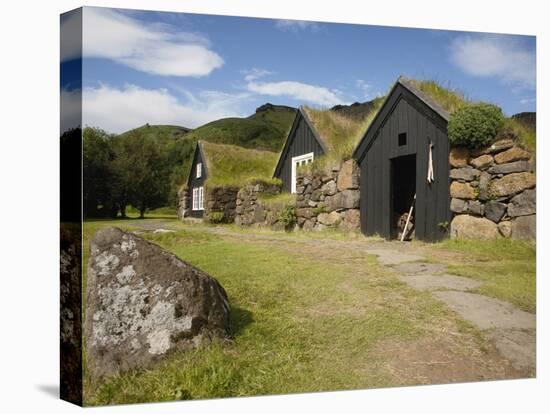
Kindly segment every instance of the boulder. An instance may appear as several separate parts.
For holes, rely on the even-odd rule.
[[[480,175],[478,188],[479,192],[478,198],[483,201],[490,199],[489,194],[489,186],[491,179],[492,178],[490,174],[484,171]]]
[[[314,221],[310,219],[305,221],[302,227],[304,231],[310,231],[314,229],[315,223]]]
[[[338,228],[348,231],[356,231],[360,229],[360,209],[351,209],[343,213],[343,219],[340,224]]]
[[[475,157],[485,154],[494,154],[508,149],[514,146],[514,141],[510,138],[504,138],[506,139],[501,139],[489,146],[473,151],[472,155]]]
[[[494,239],[499,237],[497,225],[493,222],[485,218],[462,214],[454,217],[450,225],[450,232],[451,238],[478,239]]]
[[[496,165],[490,168],[488,172],[492,174],[507,174],[517,172],[528,172],[532,171],[532,166],[529,161],[522,160],[518,161],[507,163]]]
[[[455,180],[472,181],[478,178],[480,174],[480,171],[471,167],[467,167],[452,169],[451,168],[450,174],[450,178]]]
[[[524,173],[514,173],[506,175],[503,177],[498,179],[492,180],[489,186],[489,192],[491,196],[498,198],[517,194],[526,189],[534,188],[536,184],[536,176],[532,173],[522,172]]]
[[[335,211],[330,212],[332,213],[320,213],[317,217],[317,222],[321,224],[327,226],[332,226],[336,225],[340,222],[341,218],[339,214]]]
[[[329,210],[352,209],[359,208],[360,195],[358,190],[346,190],[329,197],[325,197],[325,202]]]
[[[320,190],[322,189],[317,189],[313,191],[311,195],[311,200],[314,201],[320,201],[323,194],[324,193]]]
[[[486,169],[493,164],[493,158],[491,155],[485,154],[471,160],[470,159],[470,164],[477,169],[484,170]]]
[[[476,200],[469,200],[467,206],[467,213],[479,216],[483,216],[484,210],[484,205],[480,202]]]
[[[466,211],[467,207],[467,202],[461,199],[456,198],[452,198],[451,200],[450,207],[451,211],[455,213],[462,213]]]
[[[129,370],[145,368],[172,351],[189,349],[211,339],[227,337],[229,328],[229,305],[226,292],[217,280],[154,244],[135,235],[110,226],[96,233],[90,243],[90,252],[87,274],[87,295],[85,328],[87,368],[93,378],[118,374]]]
[[[337,187],[339,191],[342,191],[350,189],[359,189],[359,177],[360,175],[359,168],[356,161],[352,159],[349,160],[344,162],[339,172],[337,182]]]
[[[475,193],[474,189],[470,184],[466,183],[462,183],[457,181],[452,181],[450,188],[450,193],[451,197],[455,198],[466,199],[475,199]]]
[[[454,168],[459,168],[468,166],[469,154],[469,150],[464,147],[455,147],[450,150],[449,157],[449,161],[450,165]]]
[[[501,235],[506,238],[510,238],[511,237],[512,229],[512,225],[510,221],[503,221],[498,224],[498,229]]]
[[[484,213],[487,218],[496,223],[498,223],[504,215],[506,213],[507,205],[504,203],[499,202],[494,200],[490,200],[485,204]]]
[[[531,153],[521,148],[517,147],[513,147],[509,149],[496,155],[494,159],[497,164],[502,164],[520,160],[529,160],[531,156]]]
[[[513,217],[531,215],[536,213],[536,189],[526,190],[512,198],[508,206],[508,216]]]
[[[513,239],[526,240],[536,240],[536,215],[530,215],[528,216],[521,216],[516,218],[512,220],[512,232],[511,236]]]
[[[334,180],[331,179],[325,183],[321,188],[321,191],[326,195],[334,195],[337,191],[337,186]]]
[[[297,207],[296,212],[297,217],[303,217],[308,219],[312,217],[313,217],[313,210],[310,208],[298,208]]]

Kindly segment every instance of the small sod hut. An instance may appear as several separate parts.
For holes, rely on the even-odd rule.
[[[185,217],[206,217],[213,221],[233,222],[235,217],[236,199],[237,193],[242,186],[255,180],[267,182],[274,182],[271,175],[277,159],[277,154],[272,152],[249,149],[233,145],[216,144],[205,141],[198,141],[193,157],[186,186],[180,194],[181,203],[183,211],[181,215]]]
[[[382,101],[381,99],[375,99],[372,103],[372,110],[364,116],[346,116],[335,110],[321,110],[305,107],[301,107],[297,112],[276,166],[274,176],[282,181],[283,190],[296,194],[297,171],[300,167],[311,163],[322,156],[329,155],[335,160],[342,160],[350,157],[353,149],[361,136],[360,132],[366,130],[366,123],[370,120]]]
[[[379,235],[389,239],[398,237],[399,228],[414,202],[413,219],[416,239],[434,242],[446,236],[451,217],[449,186],[449,157],[450,145],[447,133],[449,111],[454,103],[461,104],[463,99],[433,82],[422,82],[400,77],[396,82],[356,148],[353,155],[360,167],[360,219],[362,232],[368,235]],[[445,108],[437,98],[438,94],[447,98]]]

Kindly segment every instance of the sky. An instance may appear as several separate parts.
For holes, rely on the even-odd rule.
[[[501,106],[506,115],[536,110],[536,41],[534,36],[527,36],[298,21],[85,7],[83,14],[83,40],[81,57],[77,41],[65,47],[61,55],[62,83],[62,101],[71,102],[82,88],[83,124],[98,127],[115,134],[146,124],[171,124],[194,128],[219,118],[252,115],[257,107],[267,102],[296,107],[302,105],[324,108],[369,100],[386,93],[400,75],[421,79],[434,79],[465,94],[470,99],[490,102]],[[75,81],[71,70],[78,67],[82,61],[82,82]],[[75,25],[74,19],[64,15],[61,25]]]

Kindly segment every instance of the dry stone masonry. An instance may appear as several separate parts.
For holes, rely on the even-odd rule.
[[[281,192],[281,186],[260,181],[242,187],[237,194],[235,224],[242,226],[249,226],[254,225],[258,227],[271,227],[277,229],[284,229],[284,225],[280,221],[281,212],[284,206],[280,203],[271,203],[262,201],[262,196],[275,196]]]
[[[85,327],[87,367],[92,377],[101,377],[115,374],[138,368],[146,368],[153,362],[174,350],[185,350],[196,346],[205,340],[226,337],[229,329],[229,304],[225,290],[214,278],[159,247],[135,235],[113,227],[97,231],[90,244],[90,253],[87,275],[87,294]]]
[[[296,190],[297,194],[296,203],[297,225],[305,230],[320,230],[329,227],[351,231],[360,230],[360,220],[359,203],[360,199],[359,186],[360,171],[355,159],[339,163],[335,163],[320,170],[298,172]]]
[[[222,213],[223,215],[220,221],[226,223],[233,223],[236,215],[236,208],[237,194],[240,188],[236,186],[206,186],[205,205],[205,216],[209,218],[213,217],[211,213]]]
[[[454,215],[450,228],[452,237],[492,239],[500,237],[520,239],[535,239],[536,215],[536,177],[534,171],[534,154],[516,144],[514,139],[500,139],[489,147],[473,151],[460,147],[453,148],[450,153],[450,179],[451,209]]]

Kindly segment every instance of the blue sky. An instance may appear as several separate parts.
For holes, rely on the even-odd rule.
[[[148,122],[152,124],[165,123],[195,127],[222,117],[251,115],[259,105],[268,102],[294,106],[305,105],[323,107],[368,100],[385,93],[399,75],[433,79],[462,91],[471,99],[488,101],[500,105],[506,114],[535,110],[535,37],[311,22],[93,8],[85,8],[83,36],[83,122],[113,132],[121,132]],[[68,52],[61,59],[67,66],[75,56]]]

